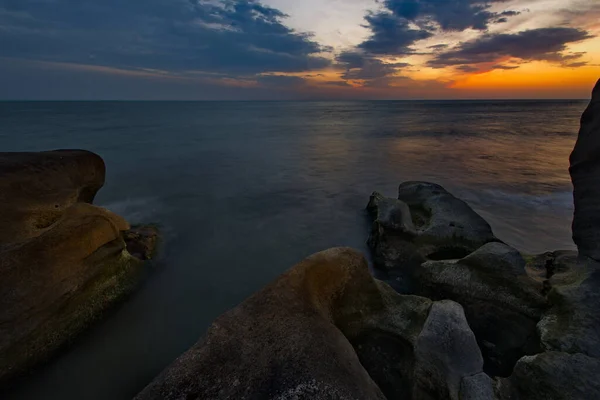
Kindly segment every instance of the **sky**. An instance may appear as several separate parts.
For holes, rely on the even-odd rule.
[[[503,99],[588,98],[594,84],[600,77],[600,0],[0,0],[0,100],[282,100],[391,99]]]

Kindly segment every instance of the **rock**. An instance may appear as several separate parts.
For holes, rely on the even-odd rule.
[[[59,219],[66,209],[78,202],[91,203],[99,189],[103,186],[105,177],[105,166],[103,160],[96,154],[81,150],[59,150],[59,151],[20,153],[0,153],[0,222],[0,243],[17,242],[36,236]]]
[[[518,251],[504,244],[495,237],[488,223],[471,209],[466,203],[451,195],[441,186],[423,182],[406,182],[399,186],[399,200],[388,199],[376,192],[372,195],[367,208],[374,220],[368,244],[372,250],[375,265],[389,271],[390,275],[399,273],[402,284],[398,286],[400,291],[439,300],[449,299],[458,302],[464,307],[467,319],[477,338],[485,359],[485,371],[494,376],[509,376],[517,360],[527,354],[535,354],[539,349],[536,327],[546,306],[546,301],[543,295],[545,279],[535,280],[527,275],[526,262]]]
[[[484,370],[489,374],[495,376],[509,376],[517,360],[526,354],[535,354],[539,348],[536,332],[536,326],[546,306],[546,301],[542,294],[542,285],[525,274],[525,262],[517,251],[502,243],[488,243],[462,260],[438,261],[429,261],[423,264],[416,274],[417,285],[415,293],[436,300],[451,299],[463,305],[469,325],[476,336],[485,360]]]
[[[434,260],[462,258],[487,243],[499,241],[494,235],[489,224],[463,201],[455,197],[439,185],[425,182],[405,182],[400,185],[398,199],[404,202],[409,206],[419,234],[417,241],[422,253],[428,247],[427,258]]]
[[[600,398],[600,361],[581,354],[569,354],[557,352],[546,352],[541,354],[522,358],[516,365],[514,373],[509,379],[512,386],[513,398],[525,400],[544,400],[548,399],[559,400],[587,400]]]
[[[374,262],[381,269],[390,270],[401,267],[404,273],[410,275],[413,269],[425,261],[425,257],[419,253],[417,246],[413,244],[417,236],[417,232],[413,223],[409,207],[403,202],[399,200],[386,198],[375,191],[371,197],[367,209],[373,219],[371,234],[368,240],[368,244],[372,251]]]
[[[480,373],[483,369],[483,359],[474,335],[467,322],[462,307],[453,301],[441,301],[433,304],[427,320],[417,340],[415,353],[416,363],[415,369],[413,399],[447,399],[458,400],[463,378]]]
[[[468,376],[462,379],[460,393],[460,400],[492,400],[496,399],[494,391],[494,385],[492,380],[486,373],[479,373],[479,374]]]
[[[0,153],[0,168],[3,173],[0,177],[1,196],[5,202],[0,212],[0,217],[6,225],[0,245],[0,360],[0,384],[7,384],[11,378],[46,360],[72,339],[119,299],[132,290],[139,277],[142,261],[128,253],[123,236],[131,227],[124,219],[103,208],[88,204],[104,181],[104,163],[96,154],[80,151],[60,151],[37,153]],[[137,245],[136,240],[131,240],[131,245]],[[149,241],[145,250],[151,250]]]
[[[550,288],[550,281],[551,277],[555,283],[560,280],[563,274],[571,270],[577,263],[578,255],[576,251],[566,250],[561,251],[549,252],[539,255],[528,257],[526,268],[527,274],[535,280],[542,283],[546,282],[548,291]]]
[[[600,261],[600,133],[600,80],[593,91],[591,102],[585,111],[581,119],[581,126],[577,142],[570,158],[570,171],[574,188],[574,204],[575,208],[573,224],[573,238],[579,249],[580,255]]]
[[[334,324],[336,320],[347,321],[371,314],[385,306],[376,285],[369,274],[366,262],[362,256],[348,249],[333,249],[308,258],[235,308],[218,318],[209,329],[206,336],[175,362],[138,395],[137,399],[312,399],[385,399],[384,395],[362,366],[351,344]]]
[[[123,236],[129,253],[140,260],[151,260],[156,249],[159,235],[158,228],[154,226],[136,226],[123,233]]]
[[[476,346],[472,349],[475,353],[461,356],[459,367],[454,368],[453,357],[443,355],[447,348],[441,345],[429,350],[431,335],[435,329],[445,332],[446,342],[455,350],[460,343],[475,343],[458,305],[450,302],[437,305],[425,298],[399,295],[387,285],[371,278],[366,260],[360,253],[350,249],[338,248],[316,254],[303,261],[235,308],[217,319],[203,338],[162,373],[135,398],[142,399],[357,399],[412,398],[417,362],[424,374],[429,368],[439,372],[436,382],[455,389],[466,371],[480,373],[472,359],[482,359]],[[446,363],[440,368],[432,364],[438,359]],[[424,382],[429,378],[423,375],[418,380]],[[452,379],[452,384],[446,384],[445,378]],[[430,327],[423,333],[424,326]]]
[[[461,259],[488,242],[500,242],[494,235],[489,224],[469,207],[466,203],[450,194],[441,186],[424,182],[406,182],[399,186],[399,200],[386,198],[377,192],[373,193],[367,208],[374,220],[368,243],[373,253],[374,262],[377,267],[387,270],[401,269],[409,280],[413,272],[423,261],[430,260]]]
[[[600,358],[600,316],[598,312],[600,305],[600,264],[590,259],[581,259],[572,269],[553,276],[550,280],[550,285],[554,288],[547,294],[551,306],[538,325],[538,329],[542,345],[545,350],[558,351],[570,353],[581,353],[593,357]]]
[[[573,224],[573,238],[579,249],[579,257],[576,261],[572,255],[565,264],[563,269],[554,272],[549,280],[549,286],[553,289],[547,294],[551,307],[540,322],[538,328],[544,349],[564,352],[573,354],[580,353],[596,358],[600,358],[600,317],[598,313],[600,306],[600,220],[600,80],[593,91],[592,98],[581,119],[581,127],[577,142],[570,158],[571,165],[570,170],[574,188],[574,200],[575,210]]]

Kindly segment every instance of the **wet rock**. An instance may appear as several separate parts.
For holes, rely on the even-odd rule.
[[[0,195],[4,201],[0,216],[4,224],[0,241],[0,384],[7,384],[10,378],[45,360],[70,341],[108,308],[134,288],[143,262],[129,254],[122,234],[131,228],[123,218],[103,208],[89,204],[104,181],[104,164],[99,156],[80,150],[36,153],[0,153]]]
[[[546,301],[542,294],[542,285],[529,277],[525,272],[525,262],[519,252],[501,243],[488,243],[462,260],[438,261],[429,261],[423,264],[416,274],[417,287],[415,293],[435,300],[450,299],[459,303],[463,306],[470,326],[476,336],[485,360],[485,372],[495,376],[509,376],[517,360],[526,354],[535,354],[539,348],[536,332],[536,326],[546,306]]]

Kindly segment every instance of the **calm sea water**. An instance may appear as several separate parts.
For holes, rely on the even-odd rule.
[[[90,149],[103,157],[108,167],[107,182],[97,198],[97,203],[127,217],[132,223],[151,222],[162,225],[165,246],[153,273],[134,296],[80,339],[69,351],[25,380],[17,390],[4,396],[11,399],[129,399],[145,386],[152,378],[201,336],[211,321],[307,255],[332,246],[351,246],[364,250],[369,227],[364,208],[373,189],[394,197],[398,183],[408,180],[426,180],[438,183],[465,200],[491,223],[498,237],[528,254],[574,247],[571,240],[572,190],[568,173],[568,157],[576,138],[584,101],[470,102],[183,102],[0,103],[0,151],[26,151],[72,148]]]

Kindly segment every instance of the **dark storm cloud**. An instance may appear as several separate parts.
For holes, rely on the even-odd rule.
[[[411,65],[407,63],[384,63],[380,60],[363,53],[352,51],[347,51],[340,54],[335,59],[339,62],[338,67],[345,70],[341,77],[346,80],[363,80],[367,81],[390,77],[395,75],[400,68],[404,68]]]
[[[196,70],[223,74],[242,75],[266,72],[289,72],[323,68],[331,62],[316,55],[324,49],[308,35],[296,32],[285,26],[282,21],[286,16],[281,11],[265,6],[254,0],[227,0],[223,1],[185,0],[0,0],[0,57],[24,58],[107,66],[121,68],[148,68],[174,72]]]
[[[574,28],[540,28],[512,34],[486,34],[472,41],[462,43],[458,48],[437,55],[427,64],[434,68],[443,68],[447,66],[468,65],[490,62],[507,57],[516,58],[527,61],[546,61],[559,63],[567,65],[579,59],[584,53],[564,54],[567,44],[578,42],[592,37],[588,32]]]

